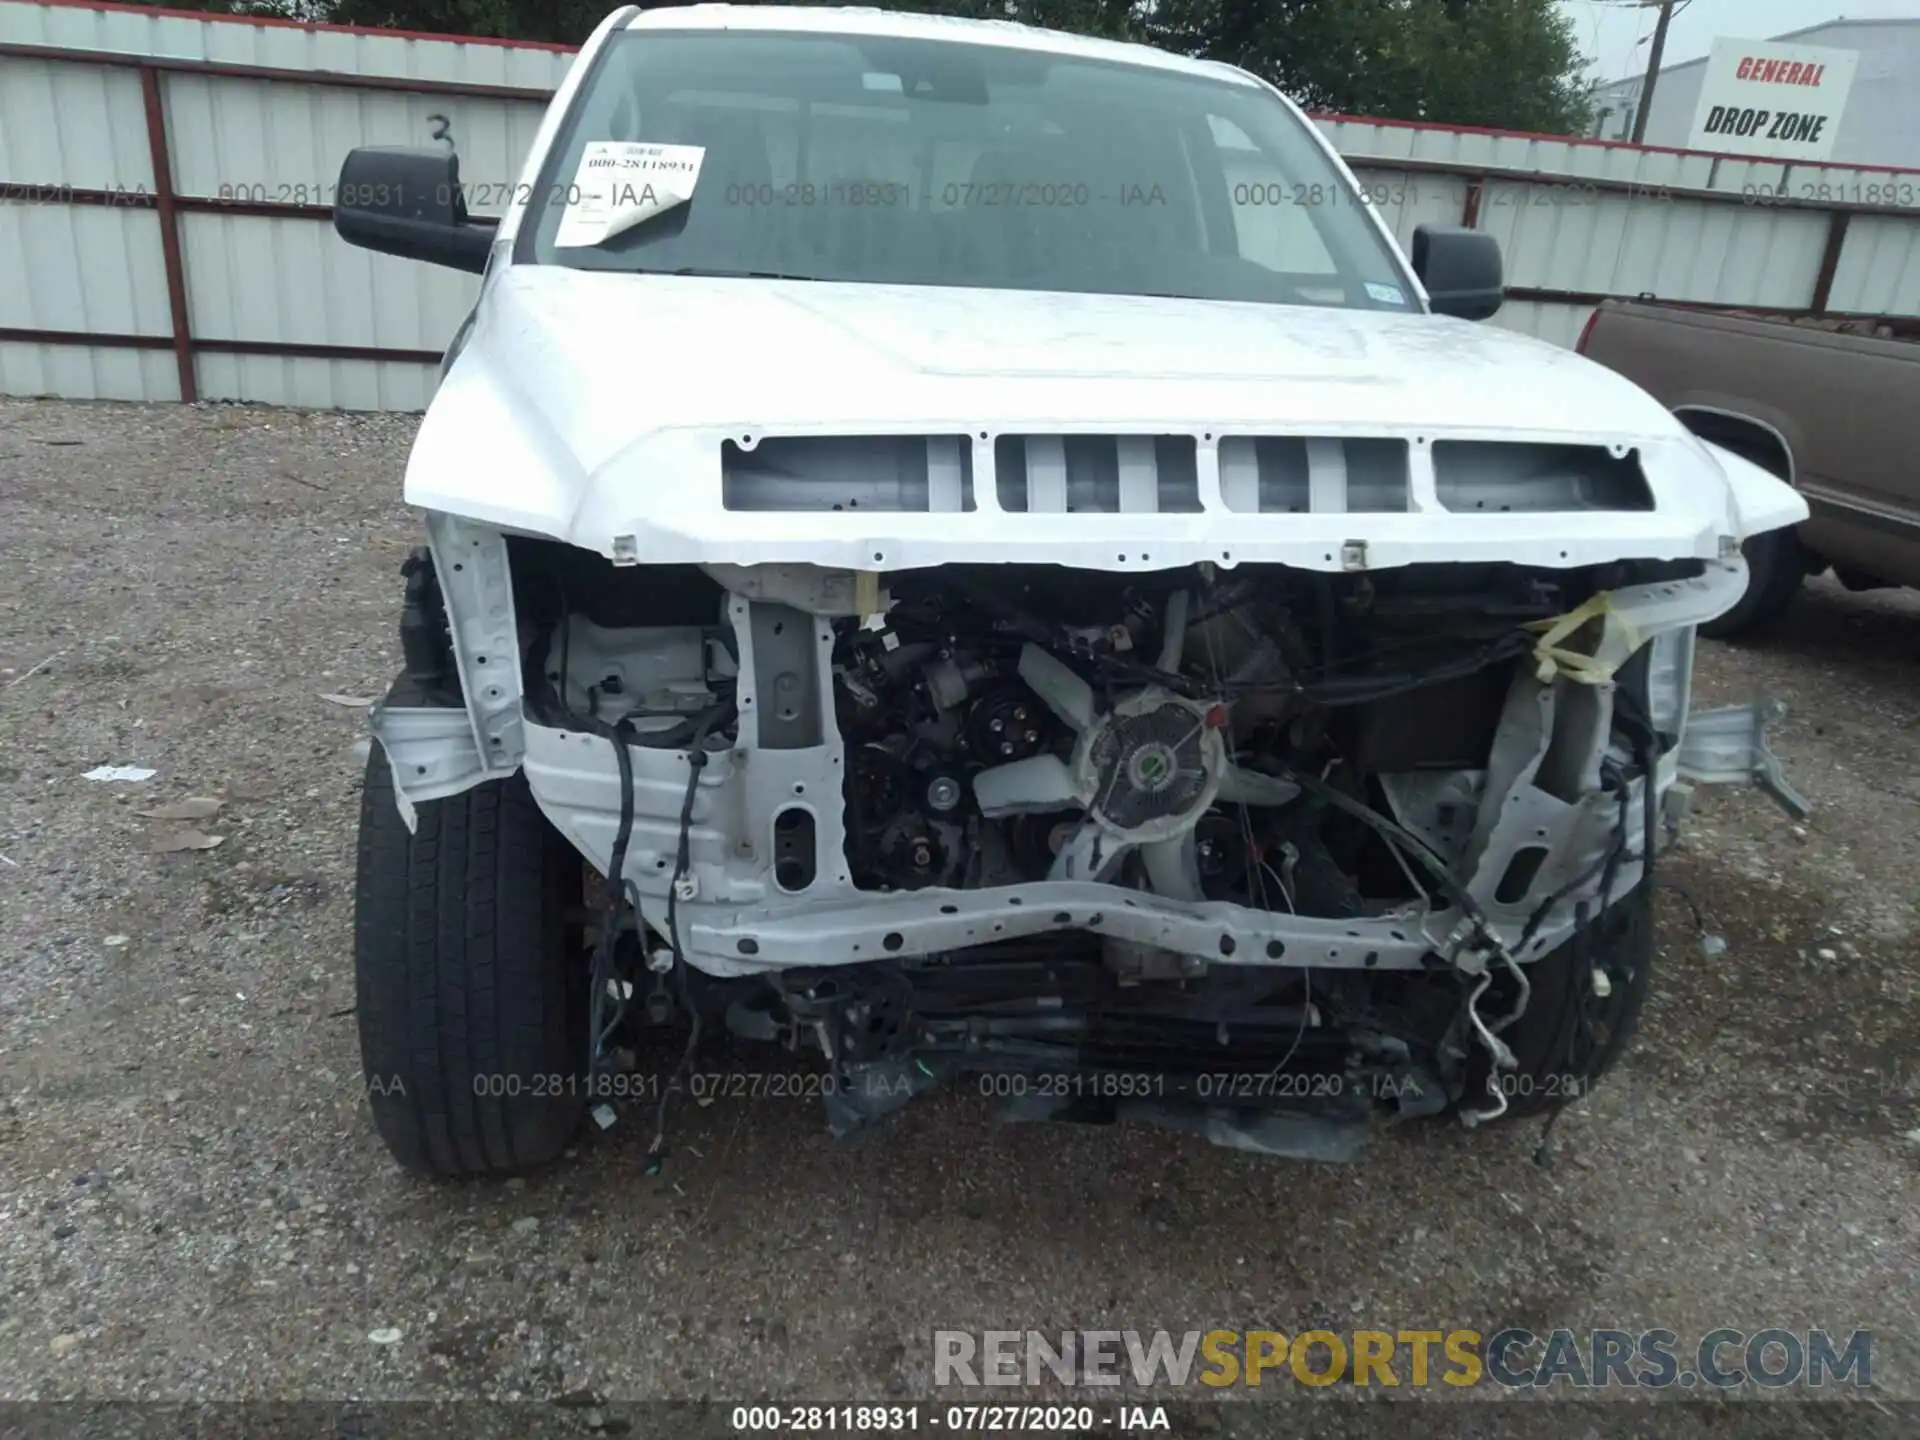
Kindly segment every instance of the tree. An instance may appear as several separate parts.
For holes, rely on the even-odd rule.
[[[331,0],[329,18],[333,23],[428,32],[518,39],[577,45],[584,41],[595,25],[615,7],[609,0]]]
[[[1550,0],[1509,0],[1508,4],[1451,0],[1445,6],[1422,5],[1426,64],[1419,69],[1420,86],[1409,87],[1418,110],[1393,113],[1396,118],[1431,119],[1447,123],[1566,134],[1583,134],[1591,117],[1590,93],[1572,19]]]
[[[1160,0],[1138,20],[1141,37],[1169,49],[1231,62],[1267,78],[1308,108],[1353,115],[1561,133],[1581,132],[1589,116],[1583,65],[1571,21],[1549,0]]]
[[[887,4],[881,1],[884,8],[984,19],[1009,20],[1040,27],[1114,39],[1138,39],[1138,7],[1134,0],[905,0],[901,3]],[[797,0],[801,3],[834,4],[839,0]]]
[[[311,22],[324,22],[330,18],[331,0],[128,0],[131,4],[173,9],[191,9],[213,14],[245,16]]]
[[[884,7],[982,18],[1007,19],[1081,33],[1144,41],[1173,51],[1230,62],[1267,78],[1309,108],[1354,115],[1559,133],[1581,133],[1590,113],[1573,23],[1551,0],[891,0],[873,0]],[[331,20],[336,23],[578,44],[607,12],[612,0],[203,0],[200,8]],[[664,0],[641,0],[647,8],[660,8]]]

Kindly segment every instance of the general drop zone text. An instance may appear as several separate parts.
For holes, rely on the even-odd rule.
[[[1771,124],[1764,138],[1818,144],[1829,116],[1794,112],[1773,112],[1763,109],[1728,106],[1713,106],[1703,132],[1710,134],[1727,134],[1745,137],[1754,135]]]

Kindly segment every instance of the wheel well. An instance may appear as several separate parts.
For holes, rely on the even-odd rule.
[[[1675,415],[1697,437],[1738,454],[1791,483],[1794,479],[1794,463],[1790,449],[1778,431],[1765,423],[1742,416],[1701,409],[1681,409]]]
[[[1682,409],[1674,413],[1695,436],[1746,458],[1791,484],[1795,481],[1795,466],[1789,446],[1777,430],[1766,423],[1742,416],[1704,409]],[[1800,539],[1793,545],[1800,569],[1811,576],[1822,573],[1830,563]]]
[[[406,581],[399,629],[405,665],[385,702],[392,705],[458,708],[465,705],[458,667],[454,662],[450,630],[443,596],[430,549],[424,545],[411,550],[401,572]]]

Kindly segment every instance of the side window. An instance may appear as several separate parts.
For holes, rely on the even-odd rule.
[[[1353,198],[1329,185],[1300,185],[1273,164],[1236,125],[1221,117],[1209,116],[1220,170],[1226,184],[1239,256],[1271,270],[1306,279],[1323,278],[1332,288],[1344,288],[1334,262],[1309,212],[1314,204],[1356,204]]]

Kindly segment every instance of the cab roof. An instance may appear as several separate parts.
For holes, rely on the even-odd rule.
[[[1250,85],[1259,83],[1245,72],[1220,62],[1187,58],[1149,46],[1098,39],[1035,27],[1011,21],[961,18],[860,7],[767,6],[708,3],[641,11],[624,28],[628,30],[722,30],[897,37],[1006,47],[1187,73],[1216,80],[1229,79]]]

